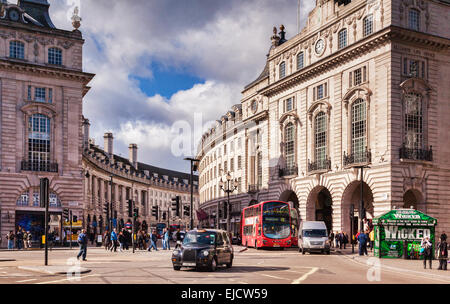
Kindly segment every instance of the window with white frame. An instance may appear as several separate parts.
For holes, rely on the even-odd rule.
[[[414,31],[419,31],[420,27],[420,12],[416,9],[409,9],[409,13],[408,24],[409,29],[416,30]]]
[[[25,48],[24,43],[23,43],[19,41],[11,41],[10,44],[10,49],[9,56],[10,58],[19,59],[23,59],[25,58],[24,53]]]
[[[363,36],[365,37],[371,34],[372,34],[373,30],[373,15],[368,15],[370,16],[366,16],[363,21]]]
[[[367,70],[366,66],[364,66],[354,70],[349,73],[349,87],[357,86],[361,84],[366,82],[367,78]]]
[[[284,101],[284,105],[285,111],[286,112],[292,111],[295,107],[294,103],[294,99],[295,98],[291,97],[289,98]]]
[[[326,97],[328,97],[328,87],[326,82],[325,82],[313,88],[313,99],[314,101],[322,99]]]
[[[322,111],[316,115],[315,120],[314,138],[315,140],[315,161],[321,164],[326,161],[327,155],[327,127],[326,114]]]
[[[365,100],[359,98],[352,104],[351,119],[351,150],[354,156],[355,163],[361,162],[365,160],[365,152],[367,145],[366,128],[367,130],[367,121],[366,104]]]
[[[341,49],[347,46],[347,29],[342,29],[338,34],[338,49]]]
[[[299,70],[303,68],[304,66],[304,54],[305,53],[301,52],[297,55],[297,70]]]
[[[295,129],[293,123],[289,123],[285,128],[285,151],[286,165],[287,169],[291,169],[295,167]]]
[[[422,95],[415,93],[409,93],[404,95],[405,121],[405,146],[410,149],[423,149],[423,116]]]
[[[283,60],[279,66],[279,79],[281,79],[285,77],[286,75],[286,64]]]
[[[62,50],[57,48],[49,48],[48,53],[48,62],[49,64],[58,65],[62,65]]]
[[[48,168],[48,164],[50,161],[50,120],[47,116],[40,114],[35,114],[29,117],[28,138],[28,160],[32,165],[33,171],[42,171]]]

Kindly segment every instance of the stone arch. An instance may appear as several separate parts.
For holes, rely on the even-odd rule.
[[[422,194],[419,190],[415,189],[409,189],[404,193],[403,198],[403,208],[415,208],[413,209],[417,210],[420,208],[423,203],[424,199]]]
[[[361,195],[361,181],[356,180],[347,185],[342,196],[341,209],[341,225],[344,232],[350,233],[351,228],[350,217],[350,207],[353,203],[354,207],[354,212],[355,220],[353,232],[359,230],[359,216],[358,218]],[[373,203],[374,201],[372,189],[370,187],[367,183],[363,182],[363,195],[364,207],[366,211],[366,216],[369,220],[374,218],[374,207]]]
[[[285,190],[285,191],[281,193],[279,200],[285,202],[292,202],[292,203],[291,207],[296,209],[297,211],[299,207],[299,201],[296,193],[292,190]]]
[[[331,231],[332,227],[333,202],[331,193],[327,187],[319,185],[313,188],[309,193],[306,205],[306,220],[317,221],[324,221],[327,227],[328,231]]]

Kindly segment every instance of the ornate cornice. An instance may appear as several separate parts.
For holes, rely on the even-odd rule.
[[[395,41],[407,42],[414,43],[427,48],[431,48],[435,51],[446,51],[450,49],[450,40],[445,38],[417,32],[394,26],[390,26],[375,33],[365,38],[360,41],[330,55],[309,66],[265,87],[257,92],[258,94],[269,97],[283,90],[293,87],[299,83],[315,77],[320,74],[330,70],[341,64],[353,59],[357,55],[361,55],[366,53],[383,44]]]

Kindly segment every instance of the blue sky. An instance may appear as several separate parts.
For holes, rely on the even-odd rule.
[[[91,136],[99,146],[103,147],[103,134],[111,131],[114,135],[114,152],[127,158],[129,143],[138,144],[138,161],[188,173],[190,167],[182,158],[196,154],[195,147],[203,132],[194,127],[194,118],[201,116],[204,126],[220,117],[240,101],[242,89],[259,75],[264,67],[273,27],[285,24],[288,38],[295,36],[297,0],[226,0],[144,0],[122,1],[100,0],[49,0],[51,17],[55,25],[61,29],[72,30],[70,18],[75,6],[79,6],[82,19],[81,31],[85,40],[83,52],[83,70],[97,75],[89,85],[93,87],[83,100],[83,114],[91,123]],[[189,126],[185,138],[190,140],[191,150],[182,155],[173,152],[173,144],[178,136],[173,127],[181,123]],[[302,23],[315,4],[314,0],[302,1]]]

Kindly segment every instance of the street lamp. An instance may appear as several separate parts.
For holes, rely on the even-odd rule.
[[[230,193],[234,192],[238,187],[238,183],[237,179],[232,180],[232,178],[230,174],[230,172],[228,172],[226,177],[226,181],[223,181],[221,177],[219,184],[220,188],[226,193],[227,193],[227,203],[226,207],[227,213],[227,232],[231,233],[230,229],[231,223],[230,209],[231,211],[230,204]],[[225,182],[227,183],[225,187],[225,183]]]
[[[197,171],[197,165],[196,163],[200,161],[199,159],[191,158],[184,158],[184,160],[186,160],[190,161],[190,167],[191,171],[190,176],[191,197],[190,198],[190,229],[192,230],[194,225],[193,224],[193,172],[196,171]]]
[[[364,233],[364,223],[363,219],[365,218],[363,194],[363,188],[364,184],[363,177],[363,172],[364,168],[370,168],[369,166],[365,165],[361,166],[354,167],[361,169],[360,188],[361,186],[360,195],[359,216],[360,218],[360,228],[359,230]]]

